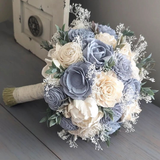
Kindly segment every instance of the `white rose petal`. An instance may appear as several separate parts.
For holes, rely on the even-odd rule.
[[[65,110],[65,116],[71,115],[70,116],[72,120],[72,123],[81,128],[86,128],[90,127],[95,123],[100,120],[103,116],[103,112],[102,114],[98,109],[98,107],[96,103],[95,99],[91,98],[93,97],[89,97],[84,100],[85,101],[79,100],[74,100],[68,105],[67,112]]]
[[[122,43],[124,46],[121,48],[120,53],[126,55],[129,60],[133,60],[135,55],[135,53],[131,51],[131,45],[128,43]]]
[[[100,33],[96,35],[95,38],[99,40],[108,45],[111,45],[114,49],[116,47],[117,43],[117,42],[114,36],[111,35],[107,33]]]
[[[77,43],[75,42],[72,42],[68,43],[63,46],[62,45],[59,49],[59,45],[56,52],[55,51],[53,55],[52,53],[52,60],[53,58],[59,61],[60,65],[64,68],[66,68],[72,64],[82,60],[82,56],[83,57],[81,46]]]

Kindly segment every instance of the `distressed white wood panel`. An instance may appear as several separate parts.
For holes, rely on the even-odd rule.
[[[56,31],[55,23],[59,26],[63,26],[61,25],[66,24],[66,26],[68,26],[69,20],[69,10],[70,0],[19,0],[12,0],[13,2],[13,7],[14,35],[17,42],[43,60],[47,57],[47,51],[43,50],[40,45],[43,40],[50,40],[52,36]],[[41,36],[37,37],[33,36],[29,29],[28,24],[28,18],[31,16],[38,16],[40,19],[42,23],[43,28],[43,32]]]

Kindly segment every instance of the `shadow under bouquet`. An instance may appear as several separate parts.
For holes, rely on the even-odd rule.
[[[124,24],[119,24],[114,31],[109,25],[104,25],[89,21],[90,13],[87,9],[83,9],[80,4],[73,4],[70,8],[70,12],[74,14],[76,18],[72,22],[68,30],[65,30],[65,25],[61,28],[57,26],[57,31],[50,41],[43,42],[42,47],[48,50],[48,56],[45,60],[47,64],[42,70],[42,74],[44,78],[43,83],[14,89],[5,89],[3,93],[4,100],[7,105],[13,105],[27,101],[42,98],[48,103],[47,115],[40,122],[47,122],[47,126],[51,127],[57,124],[59,125],[64,129],[57,134],[64,140],[68,140],[70,147],[78,147],[76,141],[78,137],[91,142],[95,144],[95,149],[99,150],[102,149],[99,142],[106,142],[109,146],[110,136],[111,135],[122,127],[126,128],[126,132],[130,132],[134,131],[133,124],[136,124],[141,111],[140,104],[140,100],[144,99],[147,102],[151,102],[157,90],[153,90],[149,87],[144,87],[147,80],[154,82],[154,79],[148,76],[153,67],[154,61],[150,55],[145,58],[147,43],[142,35],[137,42],[133,32],[129,28],[125,28]]]

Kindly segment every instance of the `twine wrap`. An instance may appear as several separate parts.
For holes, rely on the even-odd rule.
[[[44,85],[41,83],[38,84],[26,86],[15,88],[5,88],[3,91],[3,100],[5,104],[5,105],[10,106],[17,105],[15,104],[27,102],[35,100],[42,99],[44,96]]]

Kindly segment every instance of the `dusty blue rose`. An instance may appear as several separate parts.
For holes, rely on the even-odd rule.
[[[91,87],[93,82],[92,77],[93,76],[92,74],[90,78],[87,78],[89,72],[89,68],[91,64],[88,62],[80,62],[73,64],[68,67],[65,71],[63,75],[60,80],[60,84],[63,86],[63,90],[65,94],[66,94],[73,99],[79,100],[83,100],[87,98],[91,93]]]
[[[80,36],[82,40],[89,38],[94,38],[95,35],[94,34],[91,30],[87,29],[71,29],[68,33],[69,38],[72,42],[73,41],[75,37]]]
[[[118,54],[116,58],[117,59],[116,64],[113,68],[113,69],[117,75],[118,78],[124,82],[125,81],[129,80],[131,77],[132,76],[131,63],[127,58],[126,56],[119,53]]]
[[[108,132],[109,136],[110,135],[117,131],[121,126],[122,125],[118,122],[109,122],[108,124],[108,128],[110,128]]]
[[[117,122],[122,116],[122,112],[121,107],[119,103],[118,103],[112,108],[111,109],[113,113],[113,120],[110,119],[109,115],[105,117],[105,116],[101,119],[101,123],[104,124],[106,124],[112,121],[113,122]]]
[[[60,125],[63,129],[68,130],[76,130],[79,128],[73,124],[70,118],[68,118],[62,117],[61,120]]]
[[[100,122],[100,123],[104,124],[109,128],[111,129],[109,130],[108,134],[112,134],[116,131],[121,127],[120,123],[118,122],[119,120],[122,116],[122,112],[121,107],[119,103],[118,103],[112,108],[111,109],[113,113],[113,119],[112,121],[110,117],[109,116],[109,114],[107,117],[103,117]]]
[[[115,31],[116,30],[114,30],[108,26],[106,25],[98,25],[98,29],[99,33],[102,32],[103,33],[107,33],[115,37],[115,39],[117,39],[117,35]]]
[[[131,102],[136,99],[137,99],[138,95],[139,95],[141,86],[140,82],[136,79],[129,79],[129,80],[125,82],[124,87],[123,93],[125,97],[124,97],[126,101]]]
[[[46,86],[44,92],[45,92],[44,94],[44,98],[46,102],[47,104],[48,102],[49,107],[53,110],[57,110],[58,108],[59,107],[64,103],[66,98],[67,98],[66,94],[64,93],[62,87],[56,87]]]
[[[83,50],[83,55],[86,59],[88,61],[92,63],[92,64],[96,64],[95,65],[98,70],[99,68],[104,66],[104,62],[110,59],[110,58],[113,53],[113,48],[110,46],[96,39],[87,39],[83,41],[84,45]]]

